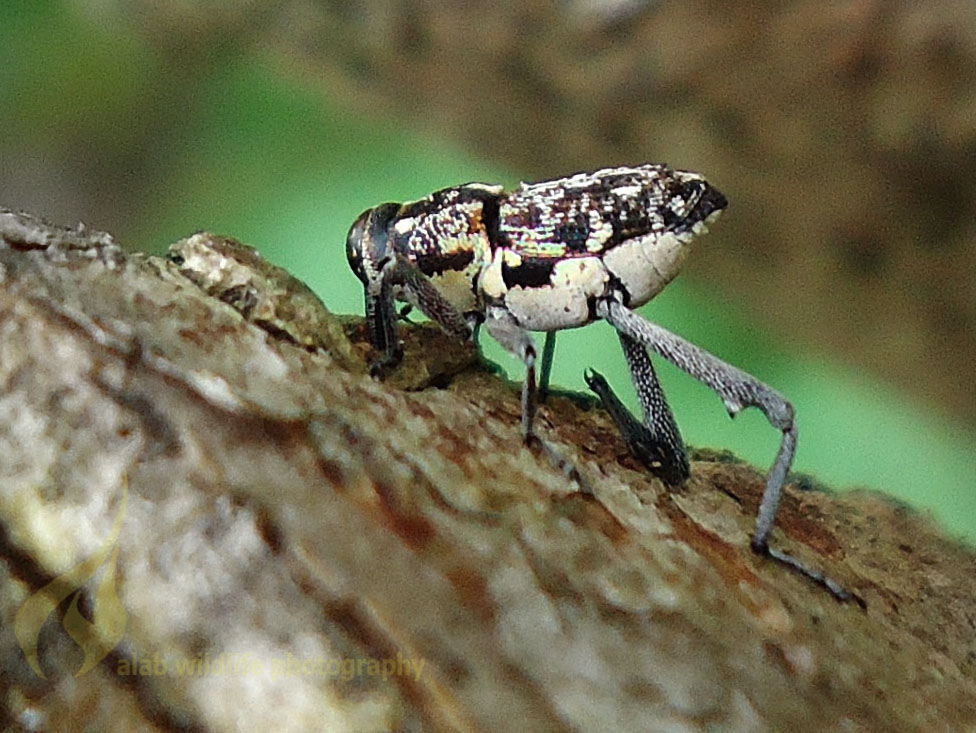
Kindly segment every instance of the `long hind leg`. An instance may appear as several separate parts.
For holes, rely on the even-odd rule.
[[[604,407],[612,417],[633,455],[670,486],[679,486],[690,477],[690,468],[680,432],[646,349],[641,343],[618,330],[618,334],[644,414],[643,421],[637,420],[619,399],[601,374],[589,369],[583,376],[588,385],[601,399]]]
[[[650,349],[708,386],[721,396],[730,415],[734,416],[746,407],[755,406],[762,411],[773,426],[782,431],[781,445],[767,479],[751,543],[754,552],[770,556],[822,585],[841,600],[849,600],[851,595],[834,581],[789,555],[769,546],[769,537],[773,527],[784,484],[795,453],[797,436],[793,405],[777,391],[746,373],[660,326],[649,321],[615,300],[605,300],[597,304],[597,314],[613,325],[617,331]]]

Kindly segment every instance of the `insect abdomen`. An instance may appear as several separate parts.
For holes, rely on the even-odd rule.
[[[703,229],[703,219],[724,207],[724,198],[698,175],[653,164],[630,168],[611,168],[535,184],[525,184],[500,201],[497,232],[491,243],[495,249],[490,265],[483,274],[481,288],[488,298],[509,308],[523,327],[533,330],[554,330],[584,325],[592,320],[594,300],[616,290],[624,303],[637,307],[651,299],[677,274],[685,255],[685,245]],[[698,206],[706,198],[708,206]]]

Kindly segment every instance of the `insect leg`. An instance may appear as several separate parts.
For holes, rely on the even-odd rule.
[[[546,332],[541,362],[538,388],[539,400],[544,402],[548,393],[550,378],[556,343],[556,331]]]
[[[535,364],[537,355],[535,343],[529,332],[519,326],[513,316],[504,309],[495,307],[488,310],[485,325],[492,337],[508,351],[523,361],[526,368],[526,375],[523,384],[521,405],[522,409],[522,433],[526,443],[530,442],[533,436],[533,422],[536,404],[536,379]]]
[[[644,345],[710,387],[721,396],[731,417],[749,406],[759,407],[773,426],[781,430],[783,434],[781,445],[767,479],[751,544],[754,551],[774,558],[821,584],[842,600],[850,599],[850,594],[833,581],[781,551],[770,548],[768,543],[785,481],[795,453],[797,434],[792,404],[777,391],[746,373],[662,327],[647,320],[615,300],[605,300],[597,304],[597,314],[612,324],[618,331]]]
[[[399,335],[398,316],[394,302],[394,287],[400,287],[411,301],[415,302],[421,311],[450,334],[462,340],[471,338],[471,329],[466,320],[440,293],[425,275],[412,263],[400,256],[389,262],[383,269],[380,277],[365,290],[365,310],[370,342],[382,355],[378,361],[372,365],[371,372],[376,375],[397,364],[402,357],[402,345]]]
[[[669,485],[678,486],[689,478],[690,469],[684,445],[677,425],[646,349],[642,344],[622,332],[618,333],[644,413],[644,422],[638,421],[616,396],[602,375],[590,369],[583,375],[588,385],[600,398],[605,408],[613,419],[633,455]]]
[[[460,340],[469,340],[472,336],[472,330],[464,316],[448,301],[418,267],[403,257],[398,256],[389,266],[389,280],[391,284],[401,286],[410,298],[424,314],[443,328],[446,332]]]
[[[402,357],[402,345],[400,340],[391,279],[384,274],[378,281],[365,289],[365,311],[369,340],[374,349],[381,353],[380,359],[371,366],[371,372],[375,375],[380,374],[386,369],[399,363]]]
[[[537,389],[536,385],[535,364],[537,356],[535,344],[529,332],[522,328],[508,311],[502,308],[495,307],[488,309],[485,326],[490,334],[508,351],[522,360],[526,367],[526,375],[523,384],[521,404],[522,413],[521,426],[523,438],[527,445],[537,444],[552,464],[580,486],[585,493],[593,494],[592,487],[570,460],[566,458],[553,446],[534,432],[533,425],[536,408]]]

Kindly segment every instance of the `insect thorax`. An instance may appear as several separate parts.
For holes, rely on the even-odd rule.
[[[396,250],[416,264],[453,306],[463,313],[481,312],[482,308],[475,284],[479,274],[490,260],[492,248],[490,230],[497,218],[498,200],[502,192],[502,187],[473,183],[436,192],[421,200],[403,205],[391,227],[391,236]]]

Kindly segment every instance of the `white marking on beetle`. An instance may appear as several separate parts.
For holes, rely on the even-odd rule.
[[[590,230],[586,245],[588,251],[594,253],[601,252],[604,248],[606,243],[613,235],[613,227],[611,223],[603,218],[598,210],[589,209],[589,220]]]
[[[507,290],[502,275],[502,265],[505,255],[505,248],[500,248],[495,251],[490,264],[483,269],[478,282],[480,290],[492,299],[501,299],[505,294]]]
[[[633,184],[618,187],[611,189],[611,193],[622,198],[635,198],[639,196],[643,190],[643,186],[639,184]]]
[[[464,271],[446,270],[445,272],[431,276],[431,281],[447,300],[461,313],[468,313],[477,309],[478,305],[477,299],[471,285],[471,276]]]
[[[411,231],[416,225],[416,219],[412,217],[408,217],[394,222],[394,229],[397,234],[405,235]]]
[[[504,186],[497,184],[473,183],[469,183],[462,187],[463,188],[472,191],[480,191],[495,195],[500,195],[504,193]]]
[[[506,265],[511,268],[518,267],[522,265],[523,260],[520,254],[508,248],[503,248],[503,260]]]
[[[670,232],[639,237],[618,246],[603,255],[603,261],[607,268],[624,286],[630,299],[629,307],[634,308],[646,303],[665,287],[678,273],[687,253],[686,243],[690,240],[690,236],[682,238]]]
[[[547,331],[582,326],[590,321],[589,298],[605,294],[610,278],[599,257],[581,257],[561,261],[555,265],[549,285],[528,288],[517,286],[509,289],[505,296],[505,305],[524,329],[539,331]]]

